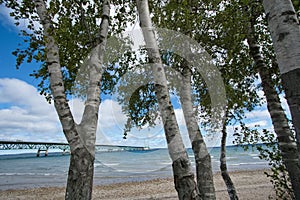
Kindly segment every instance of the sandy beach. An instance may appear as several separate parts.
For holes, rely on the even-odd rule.
[[[94,186],[93,193],[93,199],[116,200],[116,199],[125,200],[158,200],[162,199],[173,200],[177,199],[177,194],[174,188],[173,181],[170,177],[169,179],[161,179],[139,182],[120,183],[116,184],[98,186]],[[269,195],[274,197],[275,193],[269,179],[263,174],[264,170],[256,170],[254,171],[239,171],[230,173],[233,180],[236,186],[240,199],[249,200],[263,200],[268,199]],[[7,200],[50,200],[59,200],[64,199],[65,188],[53,187],[49,187],[45,188],[40,188],[21,190],[10,190],[0,191],[0,199]],[[224,200],[229,199],[224,182],[221,177],[220,173],[216,173],[214,177],[216,192],[218,200]]]

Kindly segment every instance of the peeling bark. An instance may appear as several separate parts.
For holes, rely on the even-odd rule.
[[[204,200],[212,200],[216,199],[214,186],[212,169],[211,158],[209,154],[197,121],[195,117],[195,112],[193,108],[192,102],[191,76],[192,76],[191,71],[185,61],[184,68],[182,74],[182,81],[180,93],[180,100],[185,120],[188,131],[189,136],[192,146],[193,152],[195,157],[197,184],[200,195]]]
[[[267,107],[271,117],[274,130],[277,136],[280,151],[281,151],[283,162],[289,174],[296,199],[300,199],[300,171],[299,158],[296,141],[294,139],[292,131],[290,129],[287,118],[283,109],[277,92],[272,82],[271,75],[265,63],[260,51],[260,47],[257,41],[257,37],[255,36],[254,23],[249,25],[248,39],[248,43],[250,47],[250,54],[254,60],[257,69],[261,78],[263,90],[267,101]]]
[[[142,29],[143,34],[149,59],[152,66],[152,72],[153,78],[155,85],[155,92],[158,102],[159,108],[164,126],[165,135],[168,145],[169,154],[173,162],[172,167],[173,167],[173,171],[175,187],[178,193],[179,200],[188,200],[201,199],[196,184],[194,180],[194,175],[192,172],[191,164],[189,159],[180,134],[173,107],[170,101],[169,91],[167,86],[167,82],[159,51],[159,50],[152,26],[147,0],[137,0],[137,7],[139,15],[140,21],[140,25]]]

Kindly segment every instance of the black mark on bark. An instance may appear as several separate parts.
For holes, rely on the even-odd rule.
[[[282,32],[284,33],[280,33],[277,41],[280,42],[283,40],[284,40],[285,37],[291,33],[287,32]]]

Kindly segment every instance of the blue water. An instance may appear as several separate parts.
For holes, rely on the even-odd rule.
[[[169,157],[167,149],[157,149],[153,151],[133,151],[111,152],[96,152],[94,179],[95,184],[105,184],[132,181],[139,181],[153,179],[157,178],[172,177],[171,161]],[[0,155],[0,190],[19,188],[27,188],[47,186],[65,186],[69,164],[69,155],[63,155],[60,153],[50,153],[48,157],[36,157],[36,153],[29,153],[27,154],[20,154]],[[259,159],[257,151],[252,149],[245,151],[240,147],[227,147],[227,162],[229,171],[242,170],[247,170],[264,169],[268,168],[268,164],[264,161]],[[210,149],[210,153],[212,158],[213,172],[219,171],[219,154],[220,148],[215,147]],[[188,154],[190,158],[191,162],[194,168],[194,157],[191,149],[188,149]]]

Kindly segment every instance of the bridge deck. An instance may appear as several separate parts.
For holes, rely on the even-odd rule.
[[[69,144],[68,143],[64,143],[44,142],[36,142],[16,141],[0,141],[0,150],[4,150],[23,149],[37,149],[40,151],[44,151],[50,149],[60,149],[64,151],[69,150],[70,150]],[[146,150],[149,148],[138,146],[128,146],[108,145],[95,145],[96,151],[121,151],[131,150],[133,151]]]

